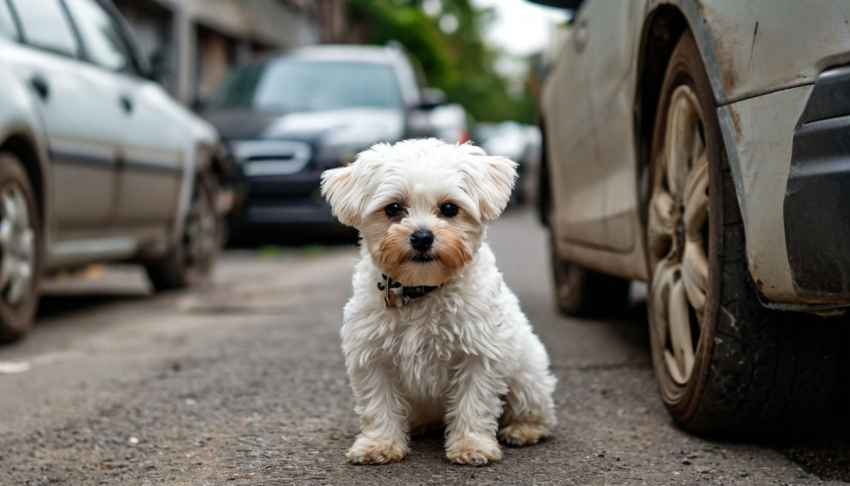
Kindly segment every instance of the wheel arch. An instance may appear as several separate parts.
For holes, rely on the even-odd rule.
[[[536,184],[537,184],[537,196],[535,202],[535,207],[539,221],[545,227],[549,227],[549,212],[552,204],[551,197],[551,183],[549,173],[549,153],[546,131],[545,120],[542,111],[537,116],[537,123],[541,136],[541,147],[539,165]]]
[[[676,6],[667,4],[658,6],[647,15],[640,37],[636,75],[636,91],[634,99],[634,133],[636,142],[637,162],[638,204],[642,228],[646,226],[646,202],[648,195],[648,172],[652,141],[655,125],[657,110],[663,79],[674,49],[684,32],[690,28],[686,15]]]
[[[7,151],[15,155],[21,162],[28,176],[36,194],[37,203],[42,226],[46,230],[47,191],[45,179],[46,175],[36,142],[32,136],[24,131],[11,131],[5,138],[0,147],[0,151]]]

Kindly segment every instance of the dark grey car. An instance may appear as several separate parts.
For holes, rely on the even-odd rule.
[[[237,161],[234,177],[243,190],[232,217],[232,234],[238,238],[242,230],[264,224],[337,224],[319,193],[320,179],[322,171],[350,162],[358,152],[378,142],[393,142],[407,138],[434,136],[427,110],[442,102],[439,92],[422,89],[415,69],[403,51],[395,47],[359,46],[320,46],[297,49],[275,58],[243,67],[229,75],[203,115],[217,127]]]

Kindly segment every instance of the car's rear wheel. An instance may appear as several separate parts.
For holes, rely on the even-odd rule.
[[[629,300],[630,281],[602,274],[582,267],[576,264],[563,259],[559,254],[556,243],[556,230],[550,219],[550,254],[555,294],[555,300],[558,311],[563,315],[579,317],[613,317],[623,314],[628,306]]]
[[[692,34],[685,33],[675,48],[663,82],[652,142],[649,195],[646,212],[649,278],[648,307],[654,365],[664,403],[677,422],[691,431],[713,436],[740,437],[754,434],[786,437],[806,429],[814,421],[830,395],[836,377],[833,350],[837,329],[834,323],[805,314],[792,314],[770,311],[761,304],[750,279],[744,241],[744,229],[718,123],[712,91]]]
[[[200,175],[196,181],[191,202],[183,222],[181,236],[175,245],[163,259],[145,264],[149,278],[156,290],[166,290],[205,285],[209,283],[214,266],[222,245],[223,223],[217,212],[216,205],[219,186],[212,175]]]
[[[8,152],[0,152],[0,342],[12,341],[22,336],[31,326],[38,301],[38,288],[40,272],[41,225],[34,191],[21,161],[14,155]]]

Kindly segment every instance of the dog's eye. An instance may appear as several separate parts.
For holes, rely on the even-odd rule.
[[[449,217],[453,217],[457,214],[459,209],[458,206],[452,203],[445,203],[440,206],[440,211],[444,216]]]
[[[393,217],[398,215],[403,212],[404,208],[400,204],[396,203],[393,203],[385,207],[385,211],[388,216]]]

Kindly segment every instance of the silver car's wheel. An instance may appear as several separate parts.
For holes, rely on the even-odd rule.
[[[26,197],[19,183],[15,181],[9,181],[0,191],[0,297],[10,306],[17,306],[28,297],[32,290],[32,284],[35,277],[34,269],[36,256],[35,247],[35,233],[29,213]]]
[[[222,244],[222,221],[217,212],[215,202],[218,195],[218,184],[212,175],[202,174],[196,182],[191,203],[185,217],[181,237],[166,257],[161,260],[147,263],[146,268],[151,281],[157,290],[162,290],[204,285],[208,283]]]
[[[193,274],[189,279],[198,282],[208,277],[219,251],[221,243],[219,235],[220,226],[213,202],[207,189],[199,189],[197,195],[193,200],[185,222],[184,233],[184,267]]]
[[[709,275],[707,239],[708,227],[709,195],[708,157],[706,152],[702,116],[696,96],[688,85],[681,85],[672,93],[667,119],[668,129],[665,136],[663,152],[656,162],[652,196],[649,206],[648,224],[649,263],[653,270],[651,292],[653,319],[660,339],[664,344],[664,360],[671,377],[681,386],[687,383],[694,366],[696,349],[704,314]]]
[[[550,253],[554,284],[556,306],[560,313],[567,316],[586,317],[615,317],[624,313],[629,304],[630,281],[606,275],[583,268],[562,258],[558,253],[556,229],[550,224]]]
[[[26,172],[18,158],[10,153],[3,151],[0,155],[0,341],[8,341],[18,338],[30,328],[38,299],[38,282],[40,274],[40,254],[41,228],[35,195]]]

